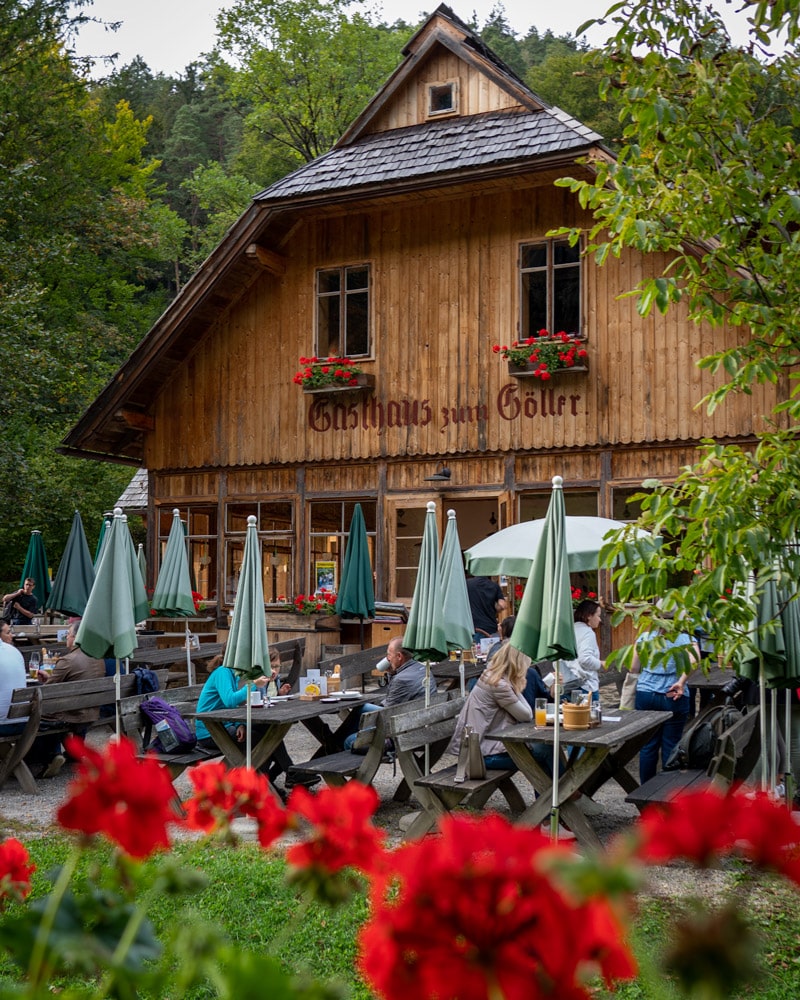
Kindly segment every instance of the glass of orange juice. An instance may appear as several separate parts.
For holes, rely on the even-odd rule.
[[[535,725],[538,727],[545,727],[547,723],[547,700],[543,698],[537,698],[535,701]]]

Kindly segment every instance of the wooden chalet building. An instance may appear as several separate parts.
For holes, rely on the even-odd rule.
[[[575,160],[588,154],[609,156],[597,134],[536,96],[446,6],[440,6],[408,43],[403,62],[332,150],[261,192],[64,440],[65,454],[147,467],[149,475],[149,566],[155,567],[176,505],[187,519],[198,589],[231,606],[249,513],[256,514],[263,547],[265,598],[269,606],[314,589],[320,572],[339,573],[353,504],[361,502],[373,550],[377,598],[406,601],[412,596],[426,502],[436,500],[443,530],[448,508],[455,509],[464,548],[510,523],[544,515],[554,473],[564,476],[567,513],[631,518],[628,499],[646,477],[670,478],[695,459],[700,438],[749,441],[773,406],[769,388],[728,402],[710,416],[695,404],[716,384],[695,362],[743,334],[691,324],[681,306],[641,319],[633,299],[619,297],[647,275],[661,272],[664,260],[630,253],[601,267],[547,232],[563,225],[588,227],[591,219],[568,190],[553,186],[559,176],[586,176]],[[513,374],[492,348],[544,328],[580,335],[588,355],[583,369],[556,374],[548,381]],[[359,387],[310,392],[293,381],[301,356],[347,355],[366,375]]]

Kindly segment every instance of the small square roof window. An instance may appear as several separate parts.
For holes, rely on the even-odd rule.
[[[430,85],[428,89],[428,115],[432,116],[453,113],[457,110],[457,86],[455,81]]]

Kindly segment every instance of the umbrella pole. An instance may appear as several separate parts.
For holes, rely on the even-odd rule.
[[[465,667],[463,657],[463,651],[459,664],[460,693],[463,698],[466,694],[465,681]]]
[[[250,689],[249,681],[247,684],[246,717],[246,768],[251,769],[251,763],[252,729],[251,725],[252,717],[252,711]]]
[[[768,777],[767,773],[768,767],[767,725],[766,724],[766,687],[764,671],[763,660],[759,661],[759,701],[760,717],[759,722],[760,730],[761,752],[761,788],[762,792],[766,792],[768,785]]]
[[[768,779],[771,792],[773,792],[777,785],[777,690],[773,688],[770,693],[770,724],[771,728],[770,737],[770,746],[769,769]]]
[[[364,648],[364,620],[363,615],[359,615],[360,633],[360,644],[362,651]]]
[[[425,708],[427,709],[430,705],[430,660],[426,657],[425,684]],[[424,775],[428,776],[430,768],[430,746],[426,743],[424,750]]]
[[[554,672],[555,677],[554,688],[555,709],[554,714],[553,769],[551,821],[551,841],[558,841],[559,813],[558,801],[559,795],[560,733],[560,724],[559,720],[560,708],[560,661],[556,661]]]
[[[115,658],[115,675],[116,723],[116,737],[118,743],[121,735],[120,701],[121,699],[121,684],[120,663],[119,658]]]
[[[190,631],[187,621],[186,626],[185,644],[186,648],[187,670],[187,684],[190,686],[195,685],[193,663],[191,658],[190,641]]]

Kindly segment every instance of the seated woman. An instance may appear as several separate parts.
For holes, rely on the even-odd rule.
[[[201,691],[197,706],[198,713],[244,705],[251,691],[251,685],[246,683],[240,686],[240,679],[232,669],[223,665],[224,656],[217,656],[209,665],[210,674]],[[273,784],[282,773],[288,772],[293,763],[282,741],[261,769]],[[203,721],[197,718],[195,728],[198,744],[209,749],[216,749],[216,745]],[[246,726],[240,723],[231,722],[225,724],[233,739],[240,743],[244,742],[246,735]],[[277,677],[278,662],[271,656],[271,678],[263,675],[252,683],[257,688],[264,689],[269,682]],[[253,725],[252,739],[255,743],[264,735],[265,727]],[[315,776],[313,780],[306,780],[301,783],[312,785],[321,780]],[[287,782],[287,787],[295,782]]]
[[[464,727],[469,726],[479,734],[481,749],[487,769],[517,769],[500,741],[486,739],[486,733],[507,728],[518,722],[532,721],[533,715],[531,707],[522,694],[531,662],[528,656],[506,642],[494,656],[470,693],[458,718],[454,735],[448,748],[449,753],[458,755]]]

